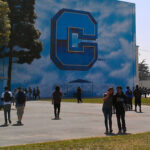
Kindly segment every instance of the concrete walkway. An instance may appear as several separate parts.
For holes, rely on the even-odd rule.
[[[6,127],[0,126],[0,146],[17,145],[33,143],[52,141],[62,140],[67,139],[71,139],[89,137],[102,136],[106,136],[104,133],[105,129],[104,124],[104,119],[102,111],[102,105],[98,104],[87,104],[81,103],[83,104],[71,103],[62,103],[61,110],[61,120],[53,120],[54,117],[53,112],[53,105],[49,102],[34,101],[36,102],[27,102],[27,103],[23,120],[24,126],[14,126],[17,120],[16,111],[14,108],[11,112],[12,120],[12,124]],[[150,107],[146,106],[142,106],[143,113],[137,113],[133,111],[127,112],[126,115],[127,133],[138,133],[143,132],[150,131]],[[116,117],[117,116],[113,115],[113,129],[114,133],[118,132],[116,121]],[[3,112],[4,111],[0,111],[0,125],[4,124]]]

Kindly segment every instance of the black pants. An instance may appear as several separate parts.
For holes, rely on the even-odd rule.
[[[102,111],[103,109],[104,119],[106,131],[108,131],[108,120],[109,122],[109,128],[111,132],[112,128],[112,108],[103,107]]]
[[[78,103],[82,103],[82,101],[81,97],[77,97]]]
[[[4,116],[5,122],[7,125],[7,120],[9,120],[9,123],[11,121],[10,114],[11,108],[11,104],[8,104],[4,105]],[[8,115],[8,118],[7,117]]]
[[[126,127],[125,118],[125,111],[124,113],[118,114],[116,114],[118,127],[118,128],[120,132],[123,128],[124,131],[126,131]]]
[[[54,110],[55,118],[59,117],[57,118],[59,118],[60,110],[60,104],[54,104]]]
[[[141,112],[141,100],[139,99],[135,99],[135,111],[137,107],[137,105],[138,105],[140,109]]]

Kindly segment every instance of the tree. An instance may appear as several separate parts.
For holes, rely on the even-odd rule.
[[[1,48],[4,46],[8,45],[10,33],[10,22],[8,17],[9,9],[7,2],[2,2],[4,1],[0,0],[0,51],[1,53],[3,49]]]
[[[8,72],[8,79],[7,84],[10,89],[11,87],[11,79],[12,65],[15,59],[15,63],[17,63],[21,64],[26,63],[31,64],[34,59],[38,59],[42,56],[40,56],[40,52],[42,51],[42,44],[39,38],[41,34],[38,30],[34,27],[35,21],[37,17],[34,11],[35,0],[7,0],[10,10],[9,16],[11,25],[11,29],[10,40],[8,46],[9,51],[6,54],[5,52],[5,57],[9,57]]]
[[[145,62],[145,60],[144,60],[138,64],[139,72],[139,79],[142,80],[148,80],[146,79],[150,78],[150,74],[149,67]]]

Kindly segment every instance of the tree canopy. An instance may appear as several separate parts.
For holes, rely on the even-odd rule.
[[[11,33],[9,45],[9,48],[12,48],[13,51],[12,56],[17,58],[17,63],[32,63],[32,61],[36,58],[40,58],[40,53],[42,50],[42,44],[39,38],[41,34],[39,30],[38,30],[34,27],[35,21],[35,20],[37,17],[34,11],[35,0],[7,0],[11,11],[9,15],[11,23]]]
[[[10,22],[8,17],[9,9],[7,2],[2,2],[4,1],[0,0],[0,47],[2,52],[2,47],[8,45],[10,33]]]
[[[34,10],[35,2],[35,0],[6,0],[8,3],[10,11],[9,16],[10,20],[11,28],[10,40],[8,46],[8,50],[5,52],[4,57],[9,57],[8,74],[8,82],[7,84],[10,89],[11,85],[11,76],[12,66],[13,62],[21,64],[26,63],[30,64],[32,63],[34,59],[38,59],[42,56],[39,55],[43,48],[42,43],[39,39],[41,34],[40,31],[35,28],[35,22],[37,17]]]
[[[150,78],[150,73],[148,63],[147,65],[144,59],[143,61],[138,64],[139,70],[139,79],[142,80],[148,80],[146,79]]]

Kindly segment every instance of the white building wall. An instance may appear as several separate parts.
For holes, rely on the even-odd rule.
[[[138,56],[139,52],[139,46],[136,46],[136,84],[139,85],[139,75],[138,66],[139,60]]]

